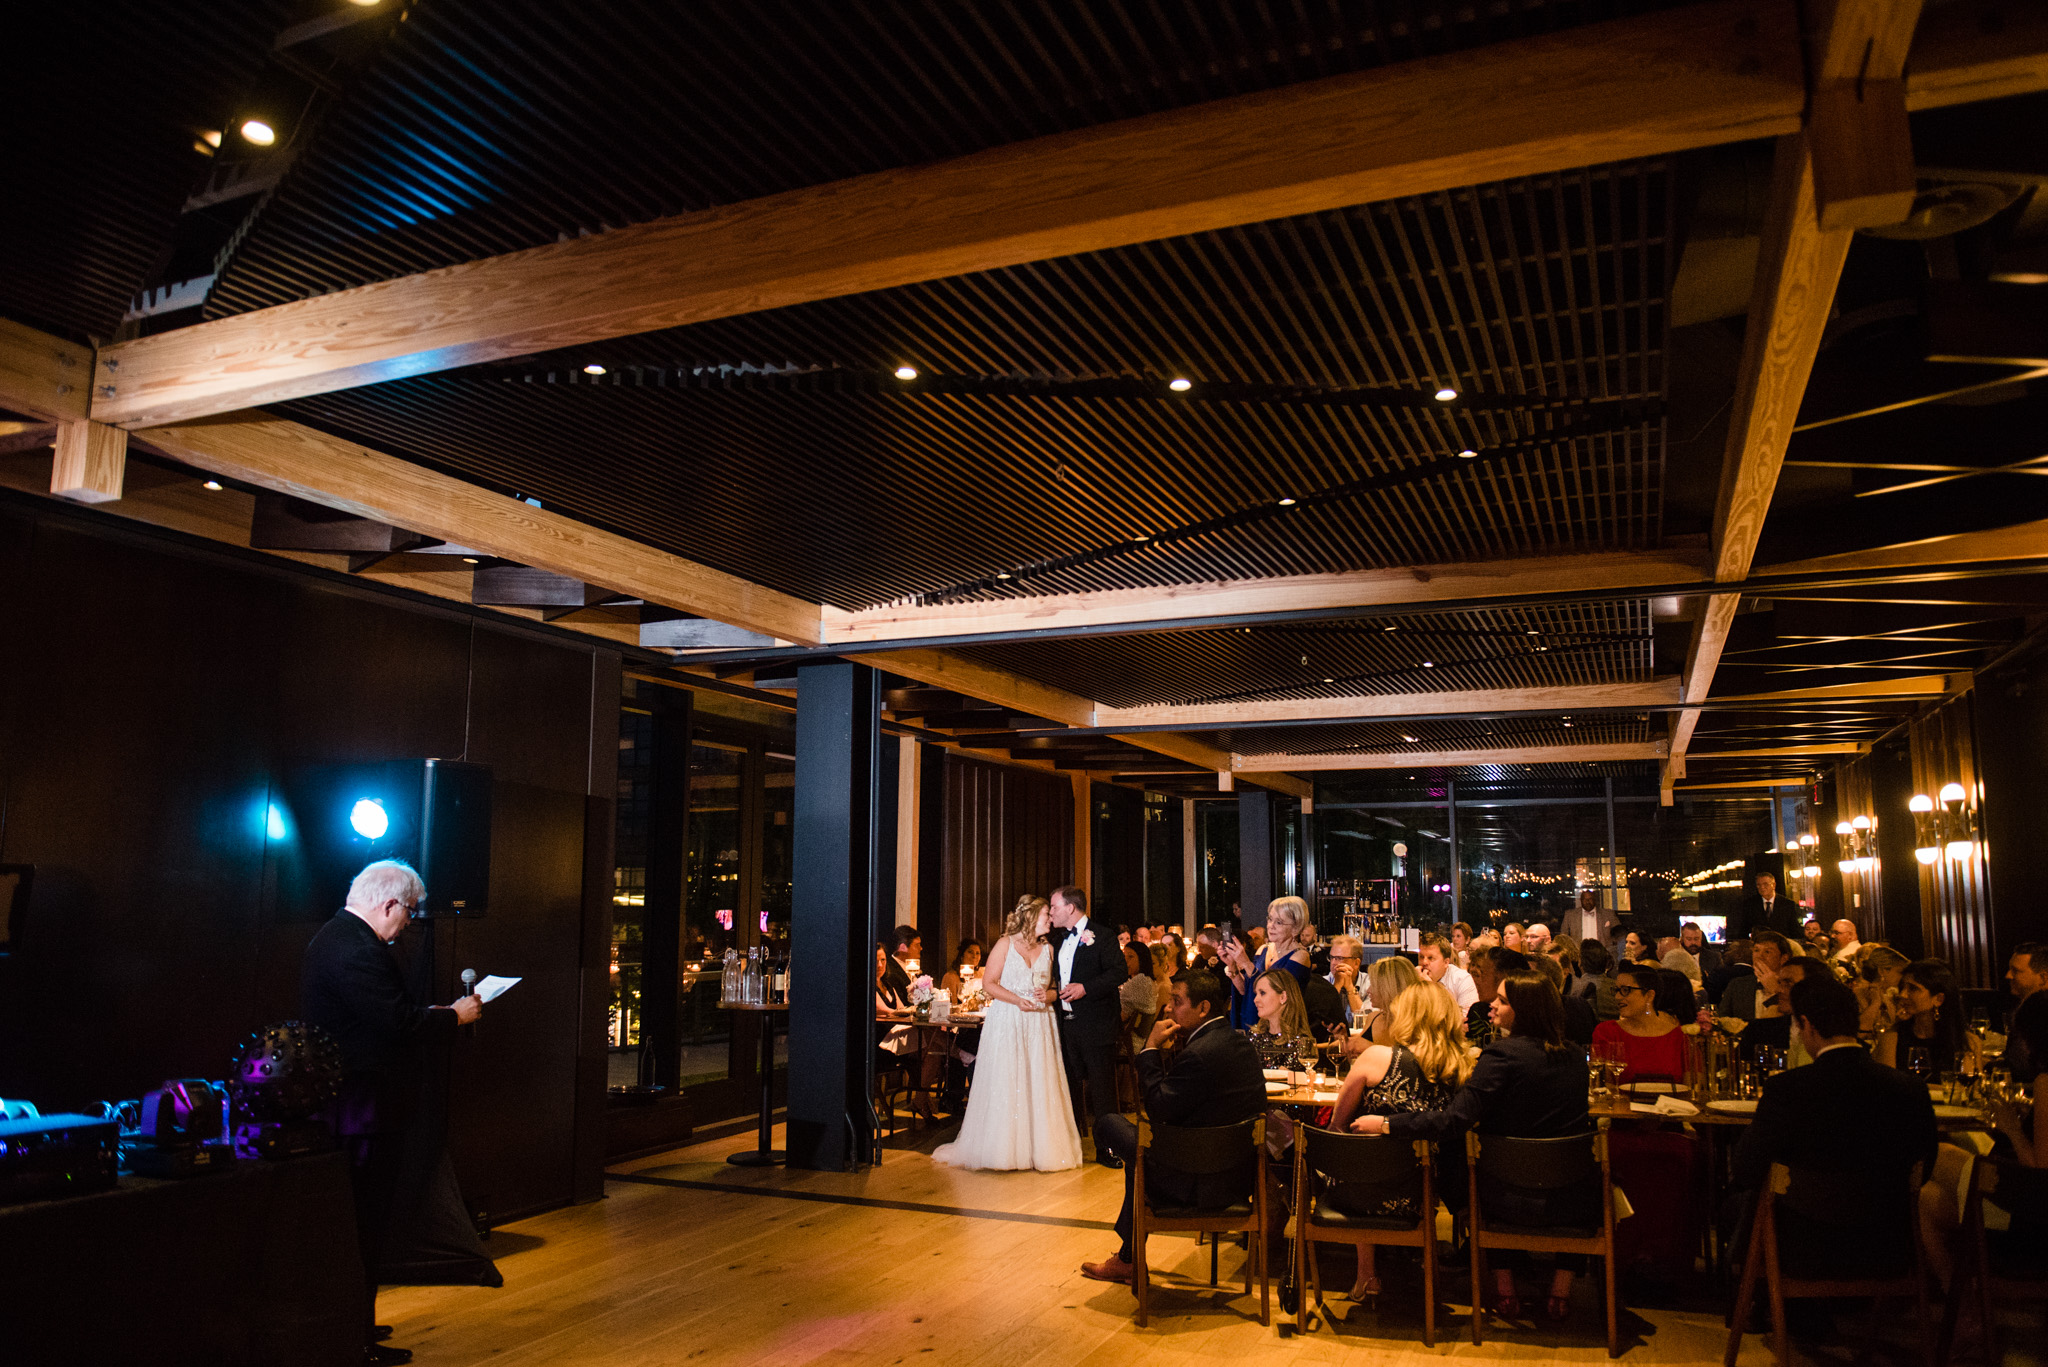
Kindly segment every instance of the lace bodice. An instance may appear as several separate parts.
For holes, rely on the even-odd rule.
[[[1053,954],[1050,946],[1041,946],[1036,963],[1030,963],[1012,940],[1000,981],[1001,986],[1020,997],[1035,997],[1042,1000],[1044,991],[1050,982]]]

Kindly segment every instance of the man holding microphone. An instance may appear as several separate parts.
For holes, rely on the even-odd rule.
[[[336,1131],[350,1157],[359,1247],[365,1271],[364,1361],[373,1364],[410,1363],[412,1352],[379,1344],[375,1315],[378,1263],[390,1215],[427,1047],[452,1041],[457,1026],[477,1021],[483,1002],[470,994],[445,1007],[420,1003],[407,988],[394,946],[426,892],[418,874],[404,862],[383,859],[366,866],[351,883],[344,907],[317,932],[308,946],[302,969],[302,1015],[307,1022],[328,1032],[338,1043],[345,1072],[335,1110]]]

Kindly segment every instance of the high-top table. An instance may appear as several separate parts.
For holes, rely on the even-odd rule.
[[[787,1016],[787,1003],[757,1004],[720,1002],[719,1010],[757,1013],[760,1018],[760,1105],[756,1149],[728,1155],[727,1162],[737,1166],[760,1167],[779,1165],[786,1161],[786,1152],[772,1148],[773,1108],[772,1088],[774,1067],[774,1026],[777,1013]]]

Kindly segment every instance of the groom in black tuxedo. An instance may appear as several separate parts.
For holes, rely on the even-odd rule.
[[[1230,989],[1223,977],[1197,966],[1173,982],[1170,1004],[1135,1061],[1148,1115],[1154,1123],[1185,1127],[1219,1127],[1246,1121],[1266,1109],[1264,1078],[1255,1046],[1229,1024]],[[1155,1202],[1216,1208],[1243,1198],[1255,1180],[1251,1163],[1241,1174],[1195,1177],[1149,1161],[1146,1171],[1147,1191]],[[1122,1244],[1113,1258],[1082,1266],[1083,1275],[1098,1280],[1128,1283],[1132,1279],[1135,1169],[1127,1166],[1125,1198],[1115,1226]],[[1098,1148],[1108,1146],[1134,1165],[1138,1141],[1137,1128],[1119,1113],[1102,1119],[1096,1132]]]
[[[1129,973],[1115,929],[1090,923],[1086,893],[1075,885],[1056,888],[1050,899],[1051,941],[1059,1003],[1057,1009],[1058,1034],[1070,1090],[1078,1100],[1085,1080],[1098,1161],[1111,1169],[1122,1167],[1122,1161],[1101,1142],[1103,1118],[1116,1114],[1114,1043],[1121,1016],[1119,989]]]

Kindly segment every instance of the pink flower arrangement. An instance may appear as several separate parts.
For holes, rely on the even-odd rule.
[[[921,975],[910,983],[909,991],[911,1002],[916,1003],[923,1003],[929,1001],[933,994],[933,981],[929,975]]]

